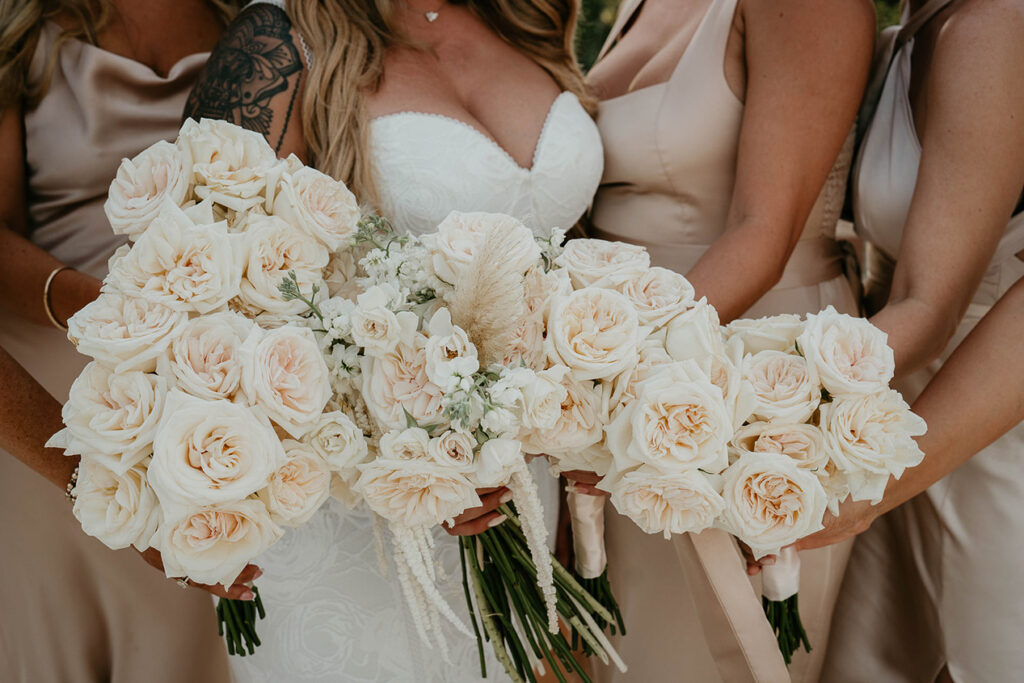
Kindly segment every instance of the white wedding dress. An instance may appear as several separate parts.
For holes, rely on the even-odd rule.
[[[291,530],[256,562],[265,572],[257,582],[268,616],[256,625],[263,643],[254,656],[232,657],[232,672],[238,682],[378,682],[455,683],[481,680],[476,641],[449,628],[445,631],[450,648],[450,663],[445,663],[438,652],[426,648],[417,635],[392,565],[385,570],[379,558],[373,516],[365,507],[353,510],[332,499],[303,527]],[[588,208],[602,175],[603,153],[596,126],[573,94],[564,92],[553,101],[538,141],[531,168],[522,167],[490,137],[466,123],[448,117],[418,112],[404,112],[377,118],[372,123],[370,143],[382,206],[398,229],[415,233],[431,231],[451,210],[499,212],[514,215],[537,233],[574,225]],[[457,541],[439,529],[435,532],[437,561],[444,574],[437,579],[442,593],[468,626]],[[557,515],[557,481],[546,474],[543,461],[536,461],[531,468],[539,486],[550,528]],[[486,644],[488,680],[507,678]],[[390,554],[390,539],[384,538],[384,552]]]

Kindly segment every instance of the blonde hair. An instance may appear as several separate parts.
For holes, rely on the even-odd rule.
[[[289,17],[312,51],[315,59],[306,78],[302,112],[302,124],[307,146],[317,168],[345,182],[366,204],[375,205],[378,199],[368,148],[368,124],[363,104],[363,94],[377,89],[383,80],[383,56],[389,46],[410,44],[394,30],[398,0],[287,0]],[[448,0],[453,4],[465,6],[504,40],[543,67],[563,90],[575,93],[592,115],[596,109],[596,102],[587,89],[583,74],[576,61],[573,46],[578,7],[577,0]]]
[[[97,36],[110,19],[114,11],[110,0],[0,0],[0,111],[20,101],[31,107],[45,94],[61,47],[65,42],[76,39],[93,44],[97,44]],[[68,18],[67,27],[62,30],[51,49],[42,77],[38,83],[29,83],[27,75],[41,29],[45,22],[58,16]],[[243,0],[208,0],[225,25],[236,15]]]

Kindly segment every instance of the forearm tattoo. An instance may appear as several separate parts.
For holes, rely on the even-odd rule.
[[[297,94],[299,77],[291,78],[303,69],[300,55],[291,37],[291,24],[286,14],[280,8],[266,4],[258,4],[243,12],[230,26],[212,53],[187,101],[184,117],[221,119],[264,134],[276,150],[280,149]],[[278,115],[280,130],[277,141],[269,139],[276,128],[274,112],[271,106],[273,97],[289,90],[287,109]]]

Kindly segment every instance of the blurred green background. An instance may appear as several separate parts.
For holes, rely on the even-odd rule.
[[[582,64],[588,69],[593,62],[615,17],[615,12],[620,0],[582,0],[581,18],[577,36],[578,51]],[[897,22],[899,0],[875,0],[878,27],[881,28]]]

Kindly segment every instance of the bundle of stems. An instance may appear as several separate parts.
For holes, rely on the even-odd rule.
[[[606,630],[612,635],[618,634],[626,635],[626,630],[621,612],[614,595],[608,577],[608,568],[606,567],[604,572],[596,578],[584,578],[574,571],[573,576],[582,587],[591,595],[614,617],[613,621],[609,622],[599,615],[594,615],[595,620],[602,631]],[[591,652],[589,646],[586,641],[581,639],[578,633],[573,632],[573,647],[575,648],[581,644],[585,653],[589,656]]]
[[[217,605],[218,629],[219,635],[225,638],[230,655],[246,656],[246,651],[251,655],[255,653],[255,648],[262,643],[256,632],[256,620],[265,618],[265,611],[258,588],[253,585],[254,600],[248,601],[220,598]]]
[[[487,677],[484,641],[490,642],[496,657],[512,680],[518,683],[536,683],[535,668],[539,665],[551,670],[561,683],[567,682],[564,672],[575,672],[584,683],[590,683],[589,675],[574,655],[574,648],[560,629],[550,631],[544,599],[537,582],[537,568],[530,554],[521,523],[510,504],[500,509],[508,518],[507,522],[475,536],[461,538],[463,584],[473,628],[476,634],[482,675]],[[560,564],[552,557],[557,598],[557,610],[560,621],[586,644],[589,654],[595,655],[605,664],[613,662],[624,672],[626,667],[605,636],[599,623],[612,624],[616,618]]]
[[[797,593],[782,601],[771,601],[766,596],[762,598],[765,614],[776,635],[780,650],[787,665],[791,663],[792,655],[802,646],[806,652],[811,652],[811,647],[805,629],[800,618]]]

